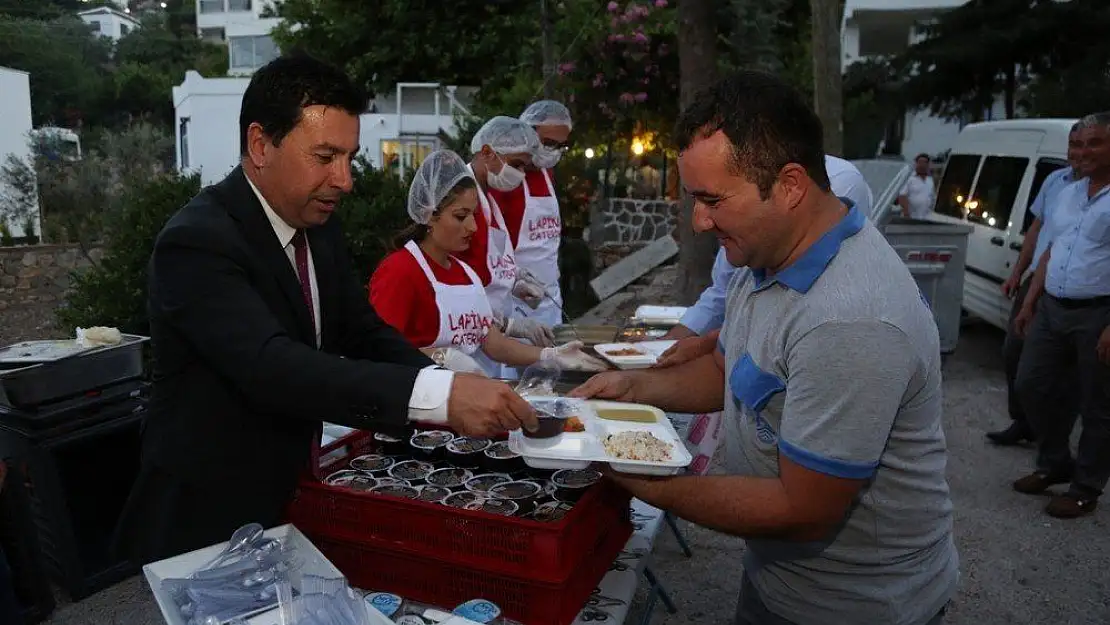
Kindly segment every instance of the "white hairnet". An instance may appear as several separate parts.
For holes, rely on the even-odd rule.
[[[544,125],[561,126],[572,129],[572,119],[569,109],[560,102],[552,100],[540,100],[527,107],[521,115],[520,120],[532,126],[540,126]]]
[[[477,155],[484,145],[489,145],[492,150],[499,154],[533,153],[540,145],[539,138],[532,126],[518,119],[505,116],[497,116],[492,118],[483,125],[474,136],[471,143],[471,153]]]
[[[426,225],[445,197],[465,178],[473,178],[464,160],[457,154],[448,150],[440,150],[432,153],[425,159],[416,172],[409,191],[407,208],[409,216],[416,223]]]

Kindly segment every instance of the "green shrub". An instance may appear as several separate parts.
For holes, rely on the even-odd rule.
[[[63,331],[72,332],[74,328],[101,325],[115,326],[128,333],[149,335],[149,324],[146,312],[147,266],[156,236],[169,218],[199,191],[199,177],[171,174],[133,183],[123,190],[118,208],[110,212],[110,220],[105,224],[108,235],[103,257],[96,266],[75,274],[73,290],[66,304],[56,315]],[[393,237],[409,223],[406,207],[408,185],[391,174],[374,169],[366,162],[355,171],[353,192],[342,201],[340,210],[357,280],[364,285],[379,262],[391,250]]]
[[[407,213],[408,182],[400,179],[391,172],[375,169],[367,161],[360,161],[354,172],[354,183],[352,191],[340,204],[339,211],[344,223],[344,230],[355,274],[360,284],[365,286],[376,265],[393,249],[393,240],[397,234],[411,223]]]
[[[0,247],[9,247],[15,245],[15,241],[8,223],[4,220],[0,218]]]
[[[65,332],[72,333],[74,328],[99,325],[114,326],[126,333],[149,335],[149,323],[146,311],[147,267],[156,236],[171,216],[188,202],[199,190],[199,175],[185,176],[172,174],[157,176],[136,182],[121,191],[118,206],[111,213],[102,260],[96,265],[74,274],[73,290],[64,306],[57,311],[57,322]]]

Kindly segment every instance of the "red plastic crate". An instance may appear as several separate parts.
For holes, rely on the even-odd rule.
[[[324,485],[315,477],[305,477],[300,483],[296,494],[287,510],[287,519],[308,535],[364,545],[369,548],[399,551],[491,573],[522,577],[553,583],[561,583],[577,570],[606,535],[613,531],[630,530],[629,510],[630,496],[616,486],[604,481],[587,491],[562,520],[554,522],[543,522],[450,508],[437,504],[382,496]],[[361,433],[341,440],[321,450],[322,456],[345,447],[348,453],[329,462],[320,472],[325,475],[342,467],[351,456],[367,452],[371,448],[369,435]]]
[[[445,562],[432,558],[342,541],[307,533],[308,537],[347,578],[353,586],[366,591],[388,591],[411,600],[450,608],[472,599],[481,598],[494,602],[501,608],[504,615],[527,625],[567,625],[573,622],[624,546],[632,532],[631,524],[625,523],[610,528],[595,547],[587,552],[572,576],[559,583],[482,572],[462,564]]]

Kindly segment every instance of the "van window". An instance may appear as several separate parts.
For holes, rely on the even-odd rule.
[[[935,212],[960,219],[965,219],[965,202],[968,201],[972,184],[981,159],[979,155],[958,154],[950,156],[944,170],[943,176],[937,192]]]
[[[1043,158],[1038,161],[1031,188],[1029,193],[1025,215],[1021,232],[1024,235],[1032,224],[1035,217],[1029,209],[1032,205],[1041,189],[1046,178],[1055,171],[1067,165],[1066,161],[1060,159],[1048,158]]]
[[[1003,231],[1008,229],[1011,211],[1030,159],[1018,157],[988,156],[985,160],[974,190],[973,198],[967,205],[967,220],[973,223],[979,223]]]

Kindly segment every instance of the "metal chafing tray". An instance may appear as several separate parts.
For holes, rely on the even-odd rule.
[[[23,408],[36,406],[141,376],[143,368],[142,346],[150,337],[124,334],[120,343],[116,345],[86,348],[73,340],[29,341],[0,348],[0,402],[10,406]]]

